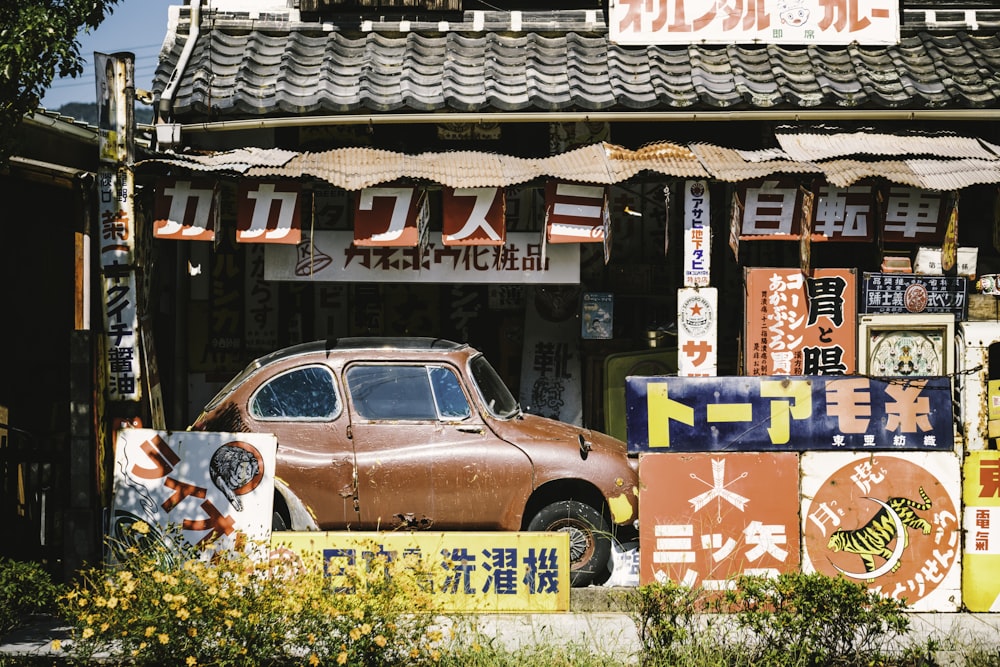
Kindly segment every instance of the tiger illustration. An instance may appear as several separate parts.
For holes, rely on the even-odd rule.
[[[897,537],[895,522],[889,514],[889,509],[896,513],[905,527],[921,530],[924,535],[931,534],[931,523],[916,514],[915,510],[926,511],[932,507],[931,500],[921,486],[918,491],[924,503],[920,503],[904,497],[891,497],[886,502],[888,508],[883,506],[864,526],[851,530],[838,530],[832,533],[827,547],[834,552],[842,551],[858,555],[863,561],[866,573],[876,570],[875,555],[887,560],[893,555],[887,545],[895,538],[903,540],[904,549],[908,542],[907,530]],[[890,570],[894,573],[901,565],[897,561]]]

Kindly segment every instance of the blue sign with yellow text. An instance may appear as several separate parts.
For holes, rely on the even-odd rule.
[[[631,376],[626,379],[627,436],[629,452],[819,450],[909,450],[946,451],[954,449],[951,383],[949,377],[897,378],[872,378],[860,376],[831,376],[647,377]]]

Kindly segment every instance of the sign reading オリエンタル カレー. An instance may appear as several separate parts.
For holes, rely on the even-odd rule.
[[[855,376],[723,377],[632,377],[626,379],[627,438],[630,452],[676,451],[789,450],[952,450],[954,445],[950,380],[946,376],[891,380]]]

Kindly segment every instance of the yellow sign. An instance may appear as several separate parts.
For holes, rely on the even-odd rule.
[[[474,532],[277,532],[272,534],[272,549],[286,548],[303,558],[304,563],[317,561],[309,556],[321,555],[326,575],[334,579],[334,587],[349,568],[385,567],[391,573],[394,561],[418,569],[436,610],[452,612],[532,612],[565,611],[569,610],[569,551],[568,534],[563,532]]]
[[[963,603],[972,612],[1000,611],[1000,451],[971,451],[965,461],[964,480],[964,527],[965,541],[963,571]]]

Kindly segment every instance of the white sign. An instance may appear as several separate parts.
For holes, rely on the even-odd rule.
[[[103,280],[103,300],[105,320],[105,334],[107,338],[108,382],[108,396],[109,400],[138,401],[141,397],[141,383],[139,329],[135,272],[130,269],[127,273],[105,276]]]
[[[717,307],[718,297],[716,288],[706,287],[704,288],[683,288],[678,290],[678,376],[717,376]]]
[[[444,246],[439,232],[432,233],[428,244],[422,247],[359,247],[353,244],[354,232],[320,231],[311,237],[306,233],[298,246],[267,245],[265,251],[265,280],[341,282],[505,283],[510,284],[578,284],[580,280],[580,253],[578,244],[549,245],[543,257],[541,237],[536,233],[509,233],[504,246]]]
[[[273,434],[156,431],[149,429],[121,429],[117,436],[112,516],[109,531],[113,545],[158,541],[169,547],[172,535],[167,531],[168,525],[180,530],[185,541],[193,545],[216,539],[219,548],[232,548],[241,536],[252,542],[266,543],[270,538],[274,488],[274,470],[277,441]],[[139,541],[132,525],[140,521],[150,528]]]
[[[710,195],[707,182],[702,180],[685,182],[684,216],[684,287],[701,287],[710,285],[711,247],[710,204]]]
[[[899,42],[899,9],[896,0],[844,0],[837,2],[818,0],[746,0],[742,2],[720,2],[716,0],[609,0],[609,30],[611,42],[621,44],[684,44],[707,43],[732,44],[768,43],[781,44],[895,44]]]

